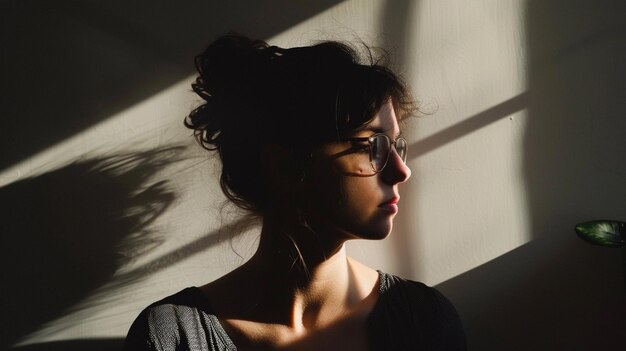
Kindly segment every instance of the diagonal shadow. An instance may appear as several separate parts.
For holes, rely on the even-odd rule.
[[[532,1],[526,3],[527,56],[529,89],[527,122],[524,136],[523,163],[529,233],[534,240],[437,286],[456,304],[466,327],[469,347],[482,350],[620,350],[624,348],[623,334],[626,329],[626,290],[622,280],[623,251],[591,246],[576,237],[573,227],[576,223],[596,218],[625,218],[626,174],[625,104],[623,82],[625,67],[619,64],[626,56],[626,38],[623,19],[626,3],[619,1],[608,1],[596,4],[561,0],[548,2]]]
[[[106,351],[121,350],[124,343],[124,339],[117,338],[113,338],[109,339],[88,339],[66,340],[32,344],[10,348],[10,350],[17,351]]]
[[[143,265],[130,271],[116,276],[114,281],[103,293],[108,295],[118,287],[125,286],[138,281],[139,279],[147,277],[184,260],[188,259],[197,254],[201,253],[215,245],[221,243],[222,234],[227,234],[230,241],[243,234],[247,228],[251,225],[248,219],[241,218],[222,227],[217,230],[207,234],[166,254]]]
[[[468,349],[489,350],[618,350],[624,347],[622,335],[626,327],[626,298],[626,290],[617,268],[621,265],[621,251],[589,246],[574,236],[572,228],[562,228],[557,235],[546,236],[521,246],[495,259],[435,286],[454,303],[463,321],[468,343]],[[573,235],[562,235],[564,229]]]
[[[523,93],[516,96],[477,114],[466,118],[462,121],[443,130],[410,145],[409,150],[408,159],[415,159],[436,149],[501,119],[528,107],[529,98],[528,93]]]
[[[193,73],[193,58],[213,38],[232,30],[250,33],[262,38],[270,37],[340,2],[340,0],[322,0],[306,2],[279,0],[188,1],[183,5],[166,0],[125,2],[121,1],[98,2],[67,0],[52,2],[44,0],[9,0],[0,2],[0,93],[0,171],[109,117],[159,92]]]

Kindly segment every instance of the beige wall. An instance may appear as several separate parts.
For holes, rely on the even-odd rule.
[[[625,36],[620,2],[488,0],[464,1],[350,1],[295,6],[283,1],[261,1],[251,10],[238,1],[229,6],[191,4],[183,9],[159,2],[151,9],[87,3],[54,7],[40,3],[2,6],[16,18],[32,10],[42,31],[53,27],[36,58],[30,46],[40,33],[33,29],[19,29],[14,39],[3,37],[16,52],[9,60],[16,66],[10,73],[6,115],[21,122],[5,122],[2,137],[12,139],[0,166],[0,197],[6,217],[3,266],[16,268],[3,279],[16,288],[7,293],[10,317],[26,318],[9,330],[8,340],[25,344],[58,342],[67,349],[79,346],[75,339],[95,339],[87,344],[93,350],[119,344],[136,314],[149,303],[191,285],[205,284],[234,268],[254,251],[257,231],[240,229],[237,212],[222,207],[223,197],[217,183],[219,164],[196,145],[182,125],[182,117],[199,102],[190,91],[192,58],[207,40],[232,28],[261,36],[280,46],[304,45],[318,39],[360,39],[392,50],[396,67],[403,73],[429,115],[412,120],[406,132],[411,145],[409,160],[414,175],[401,189],[401,210],[391,237],[381,242],[350,242],[349,249],[354,256],[379,269],[437,286],[453,300],[464,321],[471,349],[592,349],[601,344],[608,350],[622,343],[617,336],[626,326],[625,304],[620,251],[593,247],[574,237],[573,224],[594,218],[626,218],[626,141],[624,72]],[[16,307],[28,302],[36,312],[31,320]],[[44,79],[42,96],[26,83]],[[42,127],[30,131],[28,121]]]

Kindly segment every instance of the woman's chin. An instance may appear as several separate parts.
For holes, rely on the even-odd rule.
[[[367,227],[357,233],[356,237],[361,239],[374,240],[380,240],[384,239],[389,236],[392,230],[393,226],[393,218],[386,218],[384,219],[380,219],[376,221],[372,221]]]

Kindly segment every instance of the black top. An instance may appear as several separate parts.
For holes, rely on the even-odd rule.
[[[438,291],[421,283],[403,279],[380,271],[380,293],[375,306],[368,318],[368,336],[371,350],[466,350],[465,339],[460,320],[452,304]],[[209,351],[236,350],[235,346],[220,324],[216,316],[212,314],[209,302],[201,290],[192,286],[151,305],[142,311],[132,325],[127,336],[124,351],[142,350],[175,351],[188,350]]]

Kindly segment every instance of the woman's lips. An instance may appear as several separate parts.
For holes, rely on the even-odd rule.
[[[398,212],[398,206],[397,204],[399,200],[399,197],[395,197],[379,205],[378,207],[389,212],[396,213]]]

